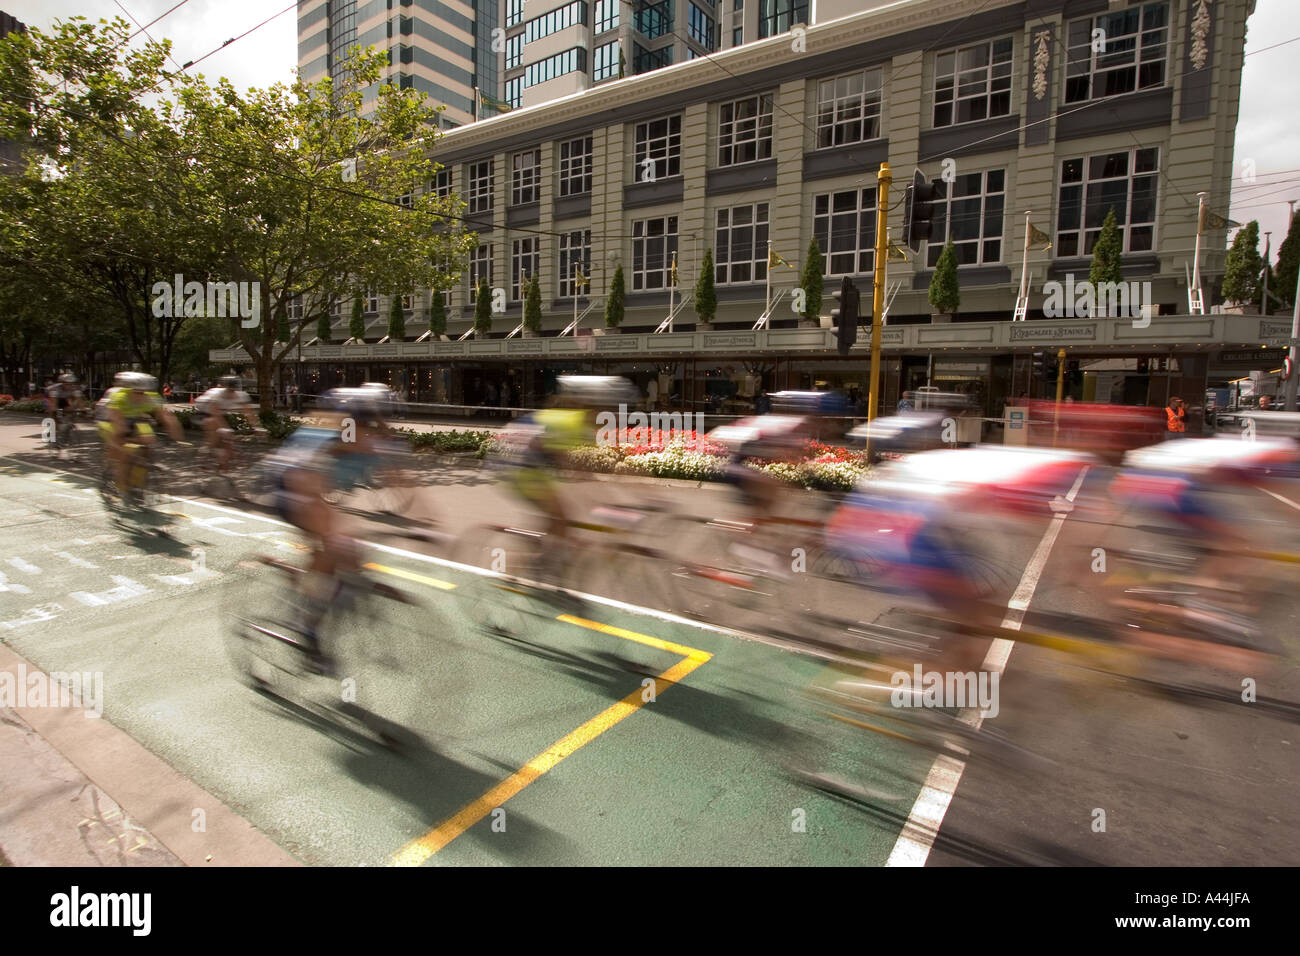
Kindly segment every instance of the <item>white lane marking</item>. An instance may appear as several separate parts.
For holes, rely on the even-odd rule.
[[[1267,494],[1300,512],[1300,505],[1289,499],[1266,488],[1257,486],[1259,490]]]
[[[965,762],[941,754],[935,760],[905,824],[885,866],[924,866],[965,769]],[[1026,610],[1033,596],[1052,549],[1069,512],[1062,510],[1054,514],[1008,605],[1009,612],[1002,622],[1004,629],[1019,630]],[[1015,642],[997,637],[992,642],[982,666],[985,671],[1003,673]],[[977,730],[982,724],[983,712],[970,707],[959,718]],[[1081,471],[1066,498],[1066,502],[1073,502],[1089,469],[1086,465]]]
[[[155,579],[173,586],[191,585],[222,576],[219,572],[207,569],[197,569],[188,573],[176,575],[152,575]]]
[[[24,585],[14,583],[9,583],[7,575],[3,572],[0,572],[0,592],[11,592],[21,594],[30,594],[32,590]]]
[[[61,605],[52,603],[31,608],[26,611],[22,617],[8,621],[0,622],[0,627],[11,629],[30,624],[51,620],[63,609]]]
[[[89,569],[97,569],[98,565],[74,555],[66,551],[55,552],[56,556],[66,559],[69,562],[76,566]]]
[[[779,642],[774,642],[764,636],[736,629],[704,623],[659,610],[619,601],[598,595],[575,591],[565,592],[595,603],[662,621],[684,625],[703,631],[783,647]],[[359,539],[369,547],[415,560],[489,577],[506,577],[499,573],[435,557]],[[293,531],[297,530],[293,525],[264,515],[242,511],[193,499],[164,494],[164,498],[173,501],[262,522]],[[49,470],[50,466],[30,463]],[[247,535],[261,537],[265,535]]]
[[[91,594],[83,591],[71,592],[70,596],[82,603],[89,606],[100,606],[125,600],[148,593],[151,589],[127,577],[115,574],[112,579],[119,587]]]
[[[12,566],[19,570],[29,574],[38,574],[42,571],[39,567],[19,557],[10,558],[8,563]]]

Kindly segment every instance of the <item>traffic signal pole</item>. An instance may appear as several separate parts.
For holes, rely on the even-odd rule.
[[[880,381],[882,322],[885,295],[886,265],[888,254],[888,196],[892,178],[889,163],[882,162],[878,171],[877,220],[874,273],[872,339],[868,420],[872,421],[877,417]]]

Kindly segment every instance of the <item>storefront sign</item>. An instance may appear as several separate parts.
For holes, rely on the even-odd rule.
[[[1095,323],[1083,325],[1036,327],[1038,322],[1020,323],[1009,329],[1009,341],[1095,341],[1097,336],[1097,327]]]
[[[704,336],[704,348],[757,348],[756,334],[752,333],[737,333],[735,334],[709,334]]]

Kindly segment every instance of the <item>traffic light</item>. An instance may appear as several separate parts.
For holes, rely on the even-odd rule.
[[[905,197],[902,242],[914,253],[918,253],[921,241],[929,239],[931,234],[931,220],[933,213],[933,201],[935,197],[935,185],[926,182],[921,172],[916,169],[913,184],[907,188]]]
[[[837,306],[832,311],[833,321],[836,327],[838,350],[841,355],[847,355],[856,341],[859,311],[859,292],[849,276],[843,276],[841,289],[833,295]]]

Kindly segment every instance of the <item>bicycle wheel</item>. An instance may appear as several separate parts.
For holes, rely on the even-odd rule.
[[[478,526],[462,535],[454,551],[456,562],[477,570],[464,585],[461,608],[474,626],[490,634],[520,638],[527,635],[539,619],[554,616],[546,612],[545,586],[537,579],[542,572],[544,536],[497,526]]]
[[[299,644],[303,640],[299,630],[300,610],[295,602],[297,570],[281,562],[250,558],[237,566],[244,579],[238,587],[232,587],[222,611],[223,632],[228,655],[238,678],[253,689],[275,692],[282,689],[302,671],[304,656]]]
[[[676,611],[682,615],[713,623],[766,633],[775,630],[785,630],[788,565],[780,554],[740,526],[682,520],[676,523],[677,530],[670,537],[677,560],[669,563],[668,570],[672,580],[670,594]]]

